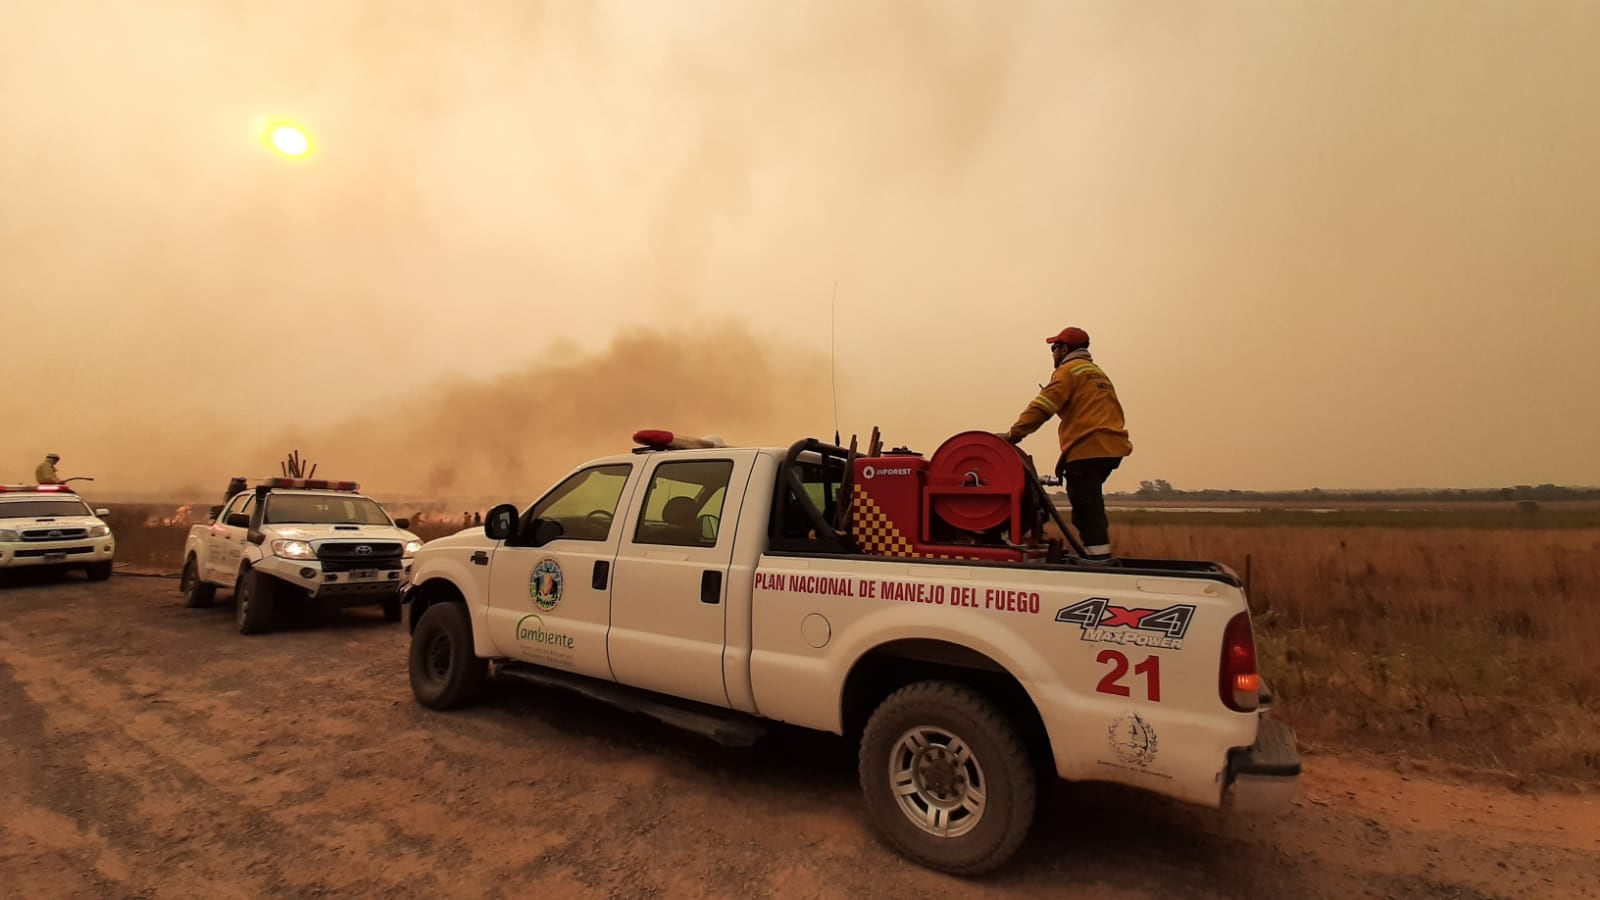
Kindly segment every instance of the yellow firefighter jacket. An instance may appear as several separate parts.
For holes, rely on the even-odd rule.
[[[35,480],[37,484],[48,484],[61,483],[53,464],[46,459],[36,467]]]
[[[1023,411],[1006,436],[1015,443],[1036,430],[1052,416],[1059,416],[1058,438],[1064,462],[1092,458],[1125,457],[1132,454],[1132,445],[1126,428],[1123,410],[1110,379],[1093,361],[1087,350],[1077,350],[1067,356],[1054,372],[1050,381]]]

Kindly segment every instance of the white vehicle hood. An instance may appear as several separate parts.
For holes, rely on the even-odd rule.
[[[0,529],[6,530],[69,529],[85,529],[106,524],[100,518],[92,516],[28,517],[3,517],[4,509],[0,506]]]
[[[433,539],[425,544],[421,554],[434,550],[471,548],[469,549],[492,549],[499,543],[488,538],[482,526],[464,528],[459,532]]]

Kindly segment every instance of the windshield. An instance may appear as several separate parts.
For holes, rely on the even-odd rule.
[[[42,499],[40,500],[14,501],[0,503],[0,519],[23,518],[36,518],[82,516],[89,516],[93,513],[81,500],[67,499]]]
[[[270,494],[266,503],[264,521],[269,524],[353,524],[387,526],[393,524],[380,506],[370,498],[355,496]]]

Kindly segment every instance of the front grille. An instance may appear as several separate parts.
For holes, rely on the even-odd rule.
[[[356,563],[374,563],[384,560],[399,560],[403,554],[403,547],[400,543],[391,542],[341,541],[320,543],[317,549],[317,555],[320,560],[350,561]],[[367,569],[375,566],[365,565]]]
[[[37,558],[55,554],[74,555],[88,554],[94,552],[94,547],[71,547],[72,548],[27,549],[15,551],[14,556],[18,558]]]
[[[46,541],[78,540],[86,538],[88,534],[87,528],[57,528],[24,530],[21,535],[23,541],[41,542]]]
[[[362,570],[387,571],[401,570],[403,566],[402,560],[397,558],[373,560],[369,558],[365,560],[354,559],[348,560],[334,560],[322,559],[321,564],[322,571],[327,573],[346,572]]]

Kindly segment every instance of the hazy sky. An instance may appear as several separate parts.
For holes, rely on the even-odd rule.
[[[0,0],[0,370],[8,379],[0,425],[0,478],[24,478],[47,449],[107,487],[204,484],[273,467],[291,438],[338,473],[399,489],[527,491],[640,427],[681,427],[762,444],[833,432],[828,299],[836,281],[839,426],[931,451],[948,433],[1005,429],[1049,373],[1043,336],[1071,323],[1087,329],[1127,408],[1135,451],[1109,488],[1165,477],[1178,486],[1239,488],[1600,483],[1600,351],[1600,2],[721,2],[52,2]],[[304,123],[318,145],[312,159],[292,164],[263,149],[256,123],[275,114]],[[1050,427],[1025,445],[1047,466],[1056,456]]]

